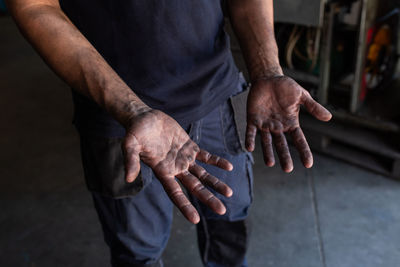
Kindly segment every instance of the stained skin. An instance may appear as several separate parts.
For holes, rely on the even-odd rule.
[[[181,187],[174,177],[176,177],[186,189],[215,212],[219,214],[224,214],[226,209],[222,202],[205,187],[207,186],[228,197],[232,196],[232,191],[230,187],[215,177],[211,175],[203,168],[196,163],[196,160],[204,163],[213,165],[228,171],[233,169],[232,164],[226,160],[199,148],[197,144],[193,142],[187,134],[176,121],[169,116],[162,112],[157,110],[150,110],[132,118],[123,145],[123,149],[125,156],[126,176],[127,182],[133,182],[139,173],[140,167],[140,159],[152,169],[156,176],[160,181],[171,200],[181,211],[188,220],[194,223],[200,222],[199,214],[184,194]]]
[[[309,93],[292,79],[284,75],[279,61],[278,50],[274,34],[273,0],[228,0],[228,8],[232,24],[244,56],[252,85],[250,91],[247,104],[247,119],[246,146],[249,151],[254,151],[256,132],[260,133],[265,164],[272,167],[275,163],[273,147],[275,147],[282,169],[286,172],[291,172],[293,168],[293,162],[289,150],[285,134],[290,134],[299,153],[304,166],[310,168],[313,164],[312,154],[299,124],[299,113],[301,104],[316,118],[323,121],[329,121],[332,116],[325,108],[312,99]]]
[[[313,166],[313,157],[310,149],[299,123],[299,116],[300,106],[303,105],[310,114],[322,121],[329,121],[332,116],[328,110],[314,100],[312,98],[308,91],[303,88],[292,79],[284,75],[264,79],[260,79],[254,82],[248,97],[246,142],[246,146],[249,151],[253,151],[255,146],[255,138],[257,131],[260,132],[263,152],[265,164],[272,167],[275,163],[273,148],[274,145],[283,171],[290,172],[293,170],[293,161],[290,154],[285,134],[286,133],[290,135],[300,155],[303,164],[307,169]]]
[[[195,162],[198,160],[228,170],[232,170],[232,165],[227,161],[200,149],[187,135],[177,122],[162,112],[149,108],[126,84],[71,22],[61,9],[58,0],[7,0],[7,5],[22,33],[46,62],[63,80],[80,93],[91,99],[107,111],[126,128],[127,132],[123,147],[125,153],[127,181],[132,182],[140,171],[139,159],[143,161],[152,168],[173,202],[190,221],[196,224],[199,220],[199,215],[183,193],[175,177],[191,192],[218,214],[222,214],[227,210],[205,186],[209,186],[226,196],[232,195],[232,191],[228,186],[209,174]],[[292,135],[305,167],[312,167],[312,155],[299,125],[298,116],[300,105],[304,105],[308,111],[319,119],[326,121],[330,119],[330,113],[314,101],[306,91],[290,78],[282,76],[282,70],[279,63],[278,50],[274,36],[273,21],[273,0],[227,0],[230,18],[244,54],[253,85],[248,100],[248,122],[246,143],[249,151],[254,150],[256,132],[260,131],[265,161],[269,167],[276,163],[271,149],[275,145],[283,170],[290,172],[294,167],[288,148],[285,133]]]

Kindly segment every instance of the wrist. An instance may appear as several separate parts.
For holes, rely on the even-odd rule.
[[[260,80],[268,80],[283,77],[285,76],[281,67],[279,66],[271,68],[261,68],[256,71],[250,72],[250,79],[251,83],[254,83]]]
[[[126,129],[130,127],[133,122],[139,117],[147,113],[152,111],[153,109],[143,103],[129,103],[126,111],[124,115],[123,114],[123,119],[122,123],[123,125]]]
[[[111,113],[121,124],[126,129],[128,129],[134,120],[139,116],[145,113],[152,111],[152,108],[151,108],[143,102],[135,95],[129,95],[122,101],[123,97],[119,97],[113,101],[112,100],[113,104],[110,108]]]
[[[253,80],[251,80],[251,83],[254,84],[260,81],[268,81],[272,80],[281,79],[287,77],[286,75],[282,74],[274,74],[276,75],[271,75],[259,77]]]

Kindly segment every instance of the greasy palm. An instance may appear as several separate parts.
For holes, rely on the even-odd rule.
[[[292,79],[286,76],[279,76],[270,78],[257,80],[253,84],[249,94],[247,106],[247,119],[246,146],[249,151],[253,151],[255,146],[255,137],[258,130],[261,136],[261,141],[265,164],[272,167],[275,163],[272,143],[274,143],[282,168],[286,172],[290,172],[293,168],[293,163],[286,140],[285,133],[289,133],[300,155],[302,161],[305,167],[310,168],[313,164],[313,157],[305,137],[299,125],[299,114],[300,106],[304,105],[308,112],[321,121],[329,121],[332,116],[328,110],[312,99],[309,93]]]
[[[196,160],[219,167],[226,170],[232,170],[232,165],[226,160],[211,154],[201,149],[191,140],[187,134],[176,121],[169,116],[162,112],[157,110],[149,110],[138,115],[133,118],[128,129],[123,146],[125,157],[126,178],[128,182],[132,182],[138,176],[140,169],[140,159],[152,169],[173,202],[181,211],[188,220],[194,223],[199,222],[199,216],[196,210],[184,194],[179,184],[175,179],[175,177],[196,197],[207,205],[214,211],[219,214],[224,214],[226,210],[222,202],[211,193],[205,186],[209,186],[218,192],[228,197],[232,195],[232,190],[225,184],[215,177],[211,175],[203,168],[196,163]]]

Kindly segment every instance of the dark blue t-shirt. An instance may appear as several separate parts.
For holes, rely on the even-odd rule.
[[[61,7],[70,19],[134,92],[150,107],[161,110],[170,115],[181,124],[186,125],[199,119],[228,98],[235,89],[238,82],[238,71],[234,63],[230,50],[229,39],[223,28],[224,21],[221,0],[60,0]],[[92,101],[74,91],[75,113],[75,123],[81,132],[109,136],[123,136],[124,130],[114,119]]]

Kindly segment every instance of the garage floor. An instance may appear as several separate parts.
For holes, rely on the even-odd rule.
[[[9,17],[0,17],[0,164],[0,266],[9,267],[29,266],[34,267],[61,266],[100,267],[109,265],[108,251],[103,242],[99,223],[93,208],[90,196],[84,185],[76,132],[71,124],[72,109],[70,93],[66,85],[51,72],[18,33]],[[259,149],[255,153],[255,201],[251,211],[252,230],[253,235],[248,256],[249,266],[258,267],[391,267],[400,266],[400,183],[329,158],[315,154],[315,168],[306,171],[298,162],[293,174],[284,174],[278,167],[270,168],[263,166]],[[163,256],[166,267],[201,266],[196,246],[194,227],[185,221],[176,211],[171,240]]]

